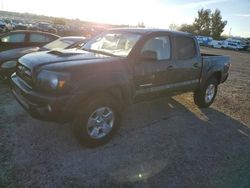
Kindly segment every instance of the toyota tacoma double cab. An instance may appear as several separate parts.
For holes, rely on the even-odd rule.
[[[11,90],[17,100],[32,116],[43,120],[62,121],[71,121],[78,139],[87,146],[92,147],[104,144],[110,140],[116,131],[120,121],[123,108],[138,101],[145,100],[157,96],[183,92],[194,91],[194,103],[202,108],[209,107],[214,100],[217,92],[217,86],[222,83],[227,79],[230,65],[230,60],[228,56],[223,56],[204,54],[201,53],[196,39],[192,34],[156,29],[137,29],[125,28],[123,29],[112,29],[104,32],[92,39],[84,45],[82,49],[64,50],[56,50],[31,53],[20,58],[17,65],[17,72],[12,75],[11,80]]]

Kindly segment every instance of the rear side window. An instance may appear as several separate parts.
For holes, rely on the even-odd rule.
[[[176,37],[176,44],[177,58],[180,59],[188,59],[193,58],[196,54],[196,48],[195,43],[193,39],[188,37]]]
[[[9,43],[13,43],[24,42],[25,40],[25,34],[23,33],[20,33],[16,34],[12,34],[8,36],[3,37],[1,40],[3,42]]]
[[[52,36],[46,35],[45,36],[45,42],[50,42],[56,40],[57,38]]]
[[[49,42],[54,40],[56,40],[51,37],[45,35],[45,42]]]
[[[45,36],[40,34],[30,34],[30,42],[45,42]]]
[[[41,43],[45,42],[49,42],[53,40],[53,39],[48,36],[41,34],[30,34],[30,42],[43,42]]]

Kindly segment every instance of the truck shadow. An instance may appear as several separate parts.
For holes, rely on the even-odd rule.
[[[248,126],[218,111],[212,107],[210,108],[201,110],[194,105],[192,100],[185,101],[186,97],[176,98],[178,99],[170,98],[160,99],[153,102],[148,102],[135,105],[125,116],[123,122],[124,124],[120,134],[122,141],[118,141],[125,152],[124,155],[132,156],[134,162],[128,161],[123,165],[110,174],[108,183],[112,182],[114,186],[123,185],[124,187],[138,185],[152,187],[235,187],[250,187],[250,130]]]
[[[146,187],[249,187],[250,183],[250,130],[248,126],[228,116],[212,107],[207,109],[200,110],[193,103],[189,96],[183,97],[163,98],[134,105],[127,109],[124,113],[121,127],[117,134],[111,142],[104,146],[93,149],[84,148],[77,143],[70,133],[70,126],[38,121],[29,117],[15,101],[9,102],[0,107],[2,117],[0,121],[1,127],[9,126],[11,131],[10,135],[12,146],[12,155],[15,159],[13,170],[23,186],[40,185],[51,187],[64,186],[75,187],[85,185],[93,187],[131,187],[135,186]],[[10,99],[12,96],[4,97]]]

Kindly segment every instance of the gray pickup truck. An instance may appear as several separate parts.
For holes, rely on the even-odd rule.
[[[45,120],[53,120],[60,121],[71,120],[76,134],[80,141],[87,146],[97,146],[105,143],[111,139],[118,127],[123,108],[137,101],[148,100],[155,96],[192,91],[194,92],[194,101],[200,108],[210,106],[214,100],[217,92],[217,86],[222,83],[227,79],[230,65],[229,57],[205,54],[201,54],[197,41],[193,35],[187,33],[175,32],[165,30],[145,29],[113,29],[105,32],[94,38],[84,45],[81,50],[65,50],[38,52],[26,55],[19,59],[16,73],[11,76],[11,84],[12,92],[21,105],[34,117]]]

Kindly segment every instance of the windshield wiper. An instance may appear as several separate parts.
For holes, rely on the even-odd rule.
[[[105,55],[117,57],[122,57],[111,53],[99,50],[90,49],[82,48],[82,50],[86,50],[85,51],[97,53]]]

